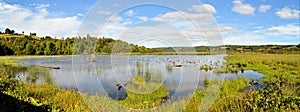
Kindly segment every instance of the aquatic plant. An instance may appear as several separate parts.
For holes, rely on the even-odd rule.
[[[159,106],[169,95],[168,91],[167,90],[163,85],[157,84],[152,84],[150,85],[146,84],[149,86],[146,86],[138,87],[139,90],[136,90],[132,91],[133,88],[129,89],[126,90],[128,96],[127,97],[125,100],[119,101],[120,104],[126,107],[137,109],[142,109],[153,108]],[[150,88],[158,88],[156,89],[148,89]]]
[[[206,77],[204,81],[204,85],[207,86],[209,85],[210,81],[211,80]]]
[[[133,78],[133,82],[136,84],[145,84],[146,83],[144,79],[144,77],[137,75],[136,74]]]
[[[169,64],[166,66],[166,68],[168,71],[172,71],[173,70],[173,66]]]
[[[200,66],[200,70],[206,70],[204,71],[212,70],[212,66],[206,65],[202,66]]]

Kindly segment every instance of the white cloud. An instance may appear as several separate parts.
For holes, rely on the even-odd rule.
[[[148,19],[148,17],[144,16],[139,16],[137,17],[143,21],[147,21]]]
[[[151,45],[147,44],[148,40],[148,39],[157,40],[163,41],[168,43],[170,45],[178,46],[182,46],[209,45],[209,43],[206,38],[214,39],[214,36],[218,36],[215,28],[205,27],[200,27],[202,28],[195,27],[193,23],[190,21],[181,20],[181,22],[177,21],[173,22],[170,24],[167,22],[154,21],[148,20],[150,21],[144,23],[136,24],[139,26],[126,27],[125,25],[131,24],[131,22],[127,20],[125,22],[111,23],[108,24],[102,36],[111,37],[111,38],[120,39],[131,43],[143,45],[147,45],[147,47],[167,47],[166,45],[160,44]],[[219,44],[221,43],[219,42],[212,42],[210,41],[212,45]],[[146,44],[140,43],[141,42],[145,41],[147,40]],[[219,39],[216,41],[220,41],[223,39]],[[148,23],[153,21],[153,25],[152,23]]]
[[[152,19],[155,21],[160,21],[169,23],[178,28],[182,30],[185,30],[189,32],[189,33],[186,34],[197,34],[193,36],[199,39],[199,37],[204,35],[209,38],[216,38],[220,37],[219,34],[220,32],[215,23],[215,22],[212,17],[211,14],[207,13],[196,13],[180,12],[176,11],[178,12],[170,12],[159,16],[155,18]],[[199,30],[203,32],[202,33],[200,32],[199,31]],[[197,32],[195,33],[190,33],[192,32]]]
[[[195,21],[200,20],[204,23],[211,22],[215,21],[211,18],[211,15],[207,14],[191,13],[185,12],[181,12],[175,11],[177,12],[170,12],[162,15],[156,16],[158,17],[153,18],[153,20],[158,21],[168,21],[172,22],[180,20],[190,20],[190,19]]]
[[[221,27],[221,31],[226,32],[233,32],[237,30],[229,26],[224,26],[226,27]]]
[[[138,22],[138,24],[129,20],[125,18],[119,17],[114,17],[110,24],[109,22],[101,35],[102,36],[109,37],[126,41],[131,43],[138,44],[143,44],[142,41],[149,39],[159,40],[167,42],[171,45],[178,46],[184,46],[207,45],[218,45],[222,44],[221,40],[222,41],[219,30],[216,26],[211,14],[210,13],[196,13],[200,10],[197,11],[194,9],[194,13],[190,12],[180,12],[178,11],[161,14],[153,18],[149,18],[145,16],[139,16],[135,10],[129,10],[123,13],[131,18],[134,17],[134,18],[142,20],[147,22]],[[158,44],[151,46],[147,43],[143,43],[148,47],[165,46],[161,44]],[[224,28],[226,31],[233,30],[229,28]],[[208,9],[213,12],[217,12],[216,11]],[[202,8],[207,7],[205,4]],[[193,7],[188,8],[193,9]],[[202,10],[207,10],[206,8]],[[195,5],[194,8],[197,8]]]
[[[271,10],[271,5],[260,5],[259,10],[261,12],[265,12],[269,10],[270,8]]]
[[[36,11],[25,8],[18,5],[12,5],[0,2],[0,26],[3,27],[13,29],[18,32],[26,31],[24,33],[35,32],[40,36],[46,36],[46,35],[62,37],[60,36],[75,36],[76,33],[80,23],[77,16],[67,17],[47,18],[49,14],[46,7],[50,6],[48,5],[40,5],[36,8],[43,9],[43,10]]]
[[[101,36],[112,38],[118,39],[122,33],[122,32],[126,31],[127,27],[125,25],[128,23],[124,22],[123,24],[117,23],[111,23],[107,25],[103,31]],[[96,32],[100,31],[98,30],[99,31],[94,31]]]
[[[223,33],[224,41],[225,44],[236,45],[264,45],[271,44],[284,45],[297,44],[299,43],[300,35],[300,27],[296,25],[290,24],[289,25],[277,26],[272,27],[264,29],[262,28],[264,27],[259,27],[260,29],[252,31],[253,30],[237,30],[233,33]]]
[[[212,5],[208,4],[204,4],[202,5],[194,5],[193,4],[192,9],[198,12],[203,12],[216,13],[217,11],[216,10]]]
[[[85,16],[81,13],[78,13],[77,16]]]
[[[111,6],[114,7],[118,7],[119,5],[115,3]]]
[[[227,35],[222,36],[224,37],[224,43],[227,45],[258,45],[263,44],[263,42],[265,37],[262,35],[253,33],[245,32],[240,32],[238,33]]]
[[[253,7],[249,4],[245,4],[241,1],[243,0],[235,0],[233,1],[234,7],[233,6],[232,11],[239,13],[243,15],[250,15],[254,14],[255,8]]]
[[[276,15],[283,19],[299,19],[300,17],[299,18],[300,14],[300,10],[293,9],[287,8],[289,7],[285,7],[276,12]]]
[[[108,11],[102,11],[104,10],[100,11],[95,12],[100,15],[110,15],[112,13]]]
[[[240,31],[240,32],[232,34],[227,34],[223,35],[224,39],[224,43],[227,45],[272,45],[270,44],[275,45],[273,44],[280,45],[285,45],[298,44],[299,42],[297,39],[295,42],[295,38],[291,37],[287,37],[271,35],[267,35],[263,33],[255,33],[251,31]]]
[[[124,40],[128,42],[137,44],[140,43],[146,43],[151,40],[159,40],[160,42],[164,42],[168,44],[168,45],[177,46],[193,46],[192,42],[186,36],[190,36],[193,35],[191,31],[188,35],[186,35],[184,31],[183,32],[179,30],[171,25],[167,24],[156,24],[158,25],[153,25],[149,26],[145,25],[132,27],[126,30],[118,37],[122,40]],[[163,46],[167,47],[166,46],[162,44],[160,45],[149,45],[146,47],[152,47]]]
[[[132,21],[126,21],[121,23],[124,25],[129,25],[133,23]]]
[[[21,10],[21,8],[16,6],[17,5],[13,5],[5,4],[1,2],[0,3],[0,7],[1,5],[0,10],[2,12],[10,13],[14,11]]]
[[[123,20],[123,18],[119,16],[113,16],[110,21],[114,23],[115,23],[119,22]]]
[[[38,9],[44,9],[49,7],[51,5],[49,4],[30,4],[30,6],[33,6],[37,8]]]
[[[262,26],[257,26],[253,28],[257,29],[262,29],[264,27]]]
[[[134,16],[138,14],[132,10],[128,10],[126,13],[127,16]]]
[[[269,34],[276,35],[296,35],[300,36],[300,27],[295,25],[287,25],[283,26],[276,26],[266,29],[265,32]]]

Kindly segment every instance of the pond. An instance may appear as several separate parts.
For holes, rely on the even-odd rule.
[[[196,90],[204,88],[204,80],[205,78],[222,80],[220,79],[232,79],[236,77],[245,76],[250,80],[250,78],[254,78],[259,81],[264,75],[254,71],[249,70],[247,71],[235,73],[217,74],[212,71],[205,71],[198,69],[204,65],[210,65],[214,68],[221,66],[225,61],[223,58],[227,55],[223,54],[221,55],[165,55],[161,56],[153,55],[131,56],[104,55],[98,56],[91,55],[73,56],[65,56],[53,58],[37,58],[18,60],[20,62],[24,63],[23,66],[28,68],[28,70],[16,73],[15,76],[22,80],[27,82],[42,83],[48,82],[58,86],[61,88],[75,90],[87,93],[91,95],[96,94],[104,95],[114,99],[123,100],[126,96],[125,91],[127,83],[131,82],[135,76],[139,76],[145,79],[145,83],[155,82],[165,86],[170,94],[170,99],[175,100],[179,98],[187,96]],[[54,69],[44,68],[40,66],[59,66],[61,69]],[[118,88],[117,84],[121,84],[123,88]],[[28,78],[28,75],[32,77],[32,73],[34,78]],[[130,91],[135,91],[133,90],[127,89]]]

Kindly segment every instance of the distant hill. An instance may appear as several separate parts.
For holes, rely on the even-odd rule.
[[[205,46],[187,47],[172,47],[158,48],[154,48],[155,50],[159,50],[165,52],[189,52],[193,51],[200,52],[212,52],[216,50],[221,50],[226,52],[227,53],[254,53],[273,54],[300,54],[300,44],[296,45],[255,45],[251,46],[241,45],[228,45],[215,47]]]
[[[109,38],[103,38],[105,37],[99,38],[91,37],[88,35],[85,37],[72,38],[68,38],[56,39],[49,36],[43,37],[39,37],[31,35],[15,34],[0,34],[0,55],[61,55],[84,54],[99,54],[122,53],[131,53],[135,54],[160,52],[159,50],[155,50],[147,48],[143,46],[134,45],[120,40],[116,40]]]
[[[25,35],[23,31],[22,34],[17,33],[13,30],[6,28],[4,32],[0,32],[0,55],[61,55],[84,54],[89,54],[93,53],[100,54],[123,53],[138,54],[157,54],[161,55],[174,54],[213,54],[217,51],[223,51],[220,53],[252,53],[275,54],[300,54],[300,44],[296,45],[257,45],[253,46],[239,45],[229,45],[213,47],[214,46],[207,46],[185,47],[174,47],[154,48],[150,49],[145,47],[127,43],[127,42],[119,40],[115,40],[110,38],[100,38],[92,37],[88,35],[86,37],[66,38],[57,39],[49,36],[41,37],[36,36],[36,33],[30,33],[29,35]]]

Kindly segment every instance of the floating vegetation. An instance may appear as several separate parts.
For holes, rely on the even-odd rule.
[[[206,65],[202,66],[200,66],[200,70],[203,70],[208,71],[213,69],[212,66]]]
[[[144,79],[144,77],[137,75],[135,75],[133,79],[135,80],[133,80],[134,84],[145,84],[146,83]]]
[[[167,65],[166,68],[168,71],[172,71],[173,70],[173,66],[171,65]]]
[[[151,80],[152,76],[150,71],[148,67],[147,68],[145,74],[145,81],[147,82]]]
[[[215,69],[214,70],[215,73],[237,73],[239,69],[237,68],[236,67],[223,65],[224,66],[219,67]]]
[[[204,85],[207,87],[210,83],[211,82],[209,78],[206,77],[204,81]]]

